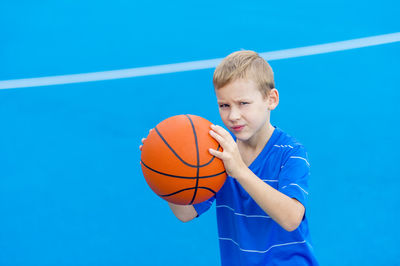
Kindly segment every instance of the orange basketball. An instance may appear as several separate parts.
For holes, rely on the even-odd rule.
[[[169,118],[161,122],[151,131],[143,144],[141,156],[141,165],[144,177],[152,190],[160,197],[172,203],[183,205],[190,205],[202,202],[212,197],[221,188],[225,181],[226,177],[225,169],[222,161],[209,153],[208,149],[222,150],[218,142],[209,135],[211,122],[201,117],[193,115],[178,115]]]

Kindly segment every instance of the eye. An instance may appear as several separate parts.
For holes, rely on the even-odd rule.
[[[227,104],[220,104],[219,107],[221,108],[225,108],[230,106]]]
[[[247,102],[242,102],[239,104],[244,105],[250,104]]]

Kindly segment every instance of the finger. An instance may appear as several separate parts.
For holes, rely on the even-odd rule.
[[[228,131],[224,128],[220,126],[216,125],[211,125],[211,128],[224,139],[225,143],[225,145],[233,145],[234,141],[235,142],[234,140]],[[222,144],[221,145],[222,147]]]
[[[140,151],[142,151],[142,147],[144,146],[140,145],[139,147]]]
[[[210,154],[220,159],[224,158],[223,157],[223,152],[220,152],[215,150],[211,148],[210,147],[209,152]]]
[[[226,134],[230,134],[222,127],[217,125],[213,125],[212,123],[211,128],[213,130],[222,136],[226,136]]]
[[[224,138],[214,131],[212,130],[210,130],[209,133],[215,140],[217,140],[220,145],[224,148],[226,142]]]
[[[146,139],[147,138],[142,138],[141,141],[143,144],[144,142]]]
[[[231,135],[226,129],[220,126],[212,125],[211,126],[212,130],[214,130],[216,132],[225,139],[226,143],[230,143],[234,142],[234,141]]]

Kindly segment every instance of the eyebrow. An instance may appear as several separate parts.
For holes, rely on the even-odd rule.
[[[249,99],[237,99],[239,100],[234,100],[234,102],[248,102],[252,100]],[[217,101],[218,104],[227,103],[224,101]]]

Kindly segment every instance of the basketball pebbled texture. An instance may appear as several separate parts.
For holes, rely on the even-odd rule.
[[[150,188],[160,197],[172,203],[183,205],[190,205],[202,202],[212,197],[222,186],[226,179],[226,172],[222,161],[209,153],[208,149],[222,150],[218,142],[209,135],[211,122],[201,117],[193,115],[178,115],[166,119],[160,123],[151,131],[143,144],[141,156],[141,165],[143,174]]]

